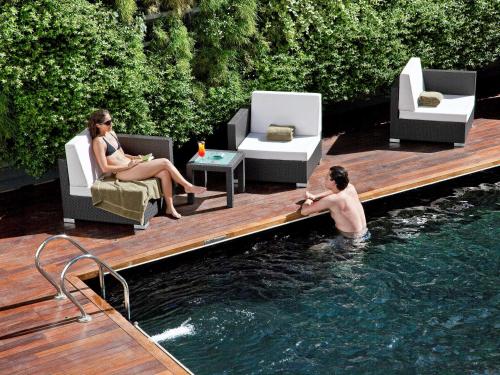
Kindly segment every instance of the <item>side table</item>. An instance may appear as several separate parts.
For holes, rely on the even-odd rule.
[[[226,176],[227,207],[233,207],[234,193],[234,173],[237,172],[238,178],[238,192],[245,192],[245,158],[243,153],[238,151],[219,150],[207,149],[204,157],[200,157],[197,152],[189,161],[186,167],[188,179],[194,184],[194,171],[203,171],[206,173],[210,171],[219,172],[224,172]],[[194,199],[194,193],[188,193],[188,203],[193,205]]]

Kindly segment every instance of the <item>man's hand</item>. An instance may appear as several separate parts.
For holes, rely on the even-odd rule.
[[[308,198],[304,201],[303,206],[310,206],[314,201],[310,198]]]
[[[310,210],[312,203],[313,205],[313,200],[309,198],[307,198],[302,204],[300,210],[301,215],[302,215],[306,216],[310,214],[309,210]]]
[[[316,199],[315,195],[314,195],[311,193],[307,191],[306,190],[305,195],[306,200],[308,199],[314,201]]]

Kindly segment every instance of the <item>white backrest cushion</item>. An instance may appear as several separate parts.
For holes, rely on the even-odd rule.
[[[90,187],[101,174],[101,172],[95,159],[92,147],[92,140],[88,128],[72,138],[65,146],[65,149],[67,162],[70,186],[77,187]]]
[[[408,111],[414,111],[418,106],[418,97],[424,89],[423,77],[420,58],[412,57],[405,66],[399,78],[399,102],[398,104],[399,110]]]
[[[283,92],[269,91],[254,91],[252,94],[251,111],[251,132],[258,133],[266,133],[267,129],[270,124],[283,125],[291,125],[295,126],[295,135],[312,136],[321,135],[322,119],[321,94],[313,93]]]

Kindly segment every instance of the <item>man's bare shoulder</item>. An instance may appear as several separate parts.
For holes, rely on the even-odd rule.
[[[342,197],[338,194],[333,193],[326,196],[321,199],[322,201],[327,202],[333,204],[334,204],[342,200]]]
[[[358,195],[358,193],[355,187],[355,186],[350,183],[349,184],[346,190],[350,193],[353,194]]]
[[[355,186],[351,183],[349,183],[346,188],[345,190],[347,191],[351,190],[352,191],[356,191]]]

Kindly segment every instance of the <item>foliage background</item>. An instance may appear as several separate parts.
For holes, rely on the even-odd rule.
[[[117,130],[132,133],[172,136],[179,145],[196,135],[207,135],[230,118],[237,108],[248,103],[250,92],[255,89],[312,91],[322,93],[325,105],[387,92],[389,85],[410,56],[420,56],[424,66],[433,68],[478,69],[498,59],[500,52],[500,2],[489,0],[393,0],[107,0],[103,2],[82,0],[0,0],[0,159],[7,160],[37,176],[50,167],[64,152],[64,143],[85,126],[85,120],[92,110],[102,107],[108,108],[114,116]],[[143,16],[160,12],[165,16],[145,23]]]

